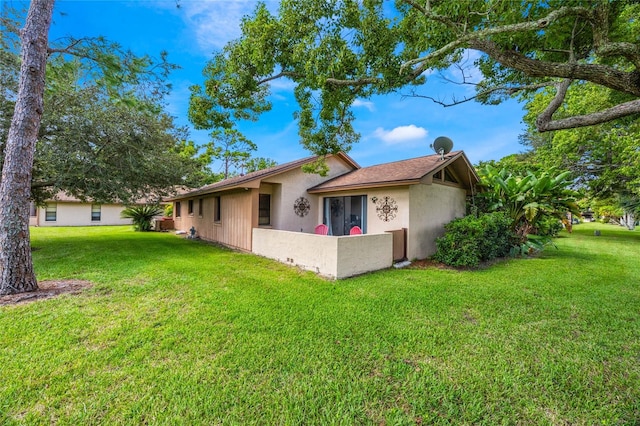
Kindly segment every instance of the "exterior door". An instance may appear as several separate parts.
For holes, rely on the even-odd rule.
[[[366,232],[366,195],[359,195],[357,196],[335,197],[324,197],[324,214],[323,221],[329,228],[329,235],[339,236],[344,235],[348,235],[352,227],[359,226],[365,234]]]

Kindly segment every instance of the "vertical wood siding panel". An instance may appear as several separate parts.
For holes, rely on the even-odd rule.
[[[247,250],[251,250],[251,192],[224,195],[221,197],[221,220],[222,224],[221,228],[222,234],[220,241],[225,244]]]

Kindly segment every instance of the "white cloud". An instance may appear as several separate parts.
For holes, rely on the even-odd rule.
[[[238,38],[241,34],[240,25],[242,17],[252,14],[258,2],[251,0],[181,0],[177,14],[182,17],[187,29],[193,33],[193,39],[203,53],[207,55],[223,47],[228,41]],[[274,13],[277,9],[278,2],[271,0],[265,2],[268,8]]]
[[[367,109],[371,112],[375,112],[375,104],[372,102],[359,99],[356,99],[352,104],[353,107],[363,107]]]
[[[419,141],[423,141],[428,135],[428,131],[425,129],[412,124],[407,126],[399,126],[391,130],[386,130],[381,127],[379,127],[374,131],[373,136],[379,138],[388,145],[407,144],[411,144]]]
[[[268,83],[273,93],[274,92],[289,92],[293,93],[296,85],[295,82],[287,78],[284,77],[272,80]]]

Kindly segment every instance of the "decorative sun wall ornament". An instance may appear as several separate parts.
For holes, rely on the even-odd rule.
[[[393,220],[396,216],[398,211],[398,207],[394,199],[390,197],[386,196],[381,198],[376,201],[376,210],[378,217],[382,220],[386,222]]]
[[[309,213],[310,209],[310,204],[308,200],[304,197],[299,197],[294,203],[294,211],[297,216],[302,217],[306,216]]]

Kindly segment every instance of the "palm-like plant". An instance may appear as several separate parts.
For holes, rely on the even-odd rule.
[[[128,218],[132,219],[135,231],[147,232],[151,230],[151,223],[154,217],[162,214],[164,210],[157,205],[138,205],[134,206],[128,207],[121,212],[121,218]]]
[[[510,173],[505,169],[499,169],[488,165],[479,171],[482,181],[482,185],[488,190],[482,195],[489,199],[489,210],[496,211],[505,211],[512,221],[512,229],[519,235],[523,242],[527,240],[527,235],[536,233],[537,224],[544,217],[551,217],[562,220],[568,211],[577,214],[579,210],[576,200],[576,193],[568,187],[573,183],[570,177],[570,172],[563,172],[556,175],[554,170],[535,174],[529,171],[526,176],[518,176]]]

